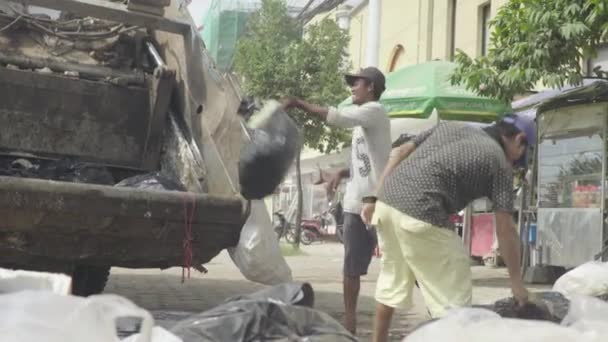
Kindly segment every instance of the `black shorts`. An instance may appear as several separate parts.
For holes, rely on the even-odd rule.
[[[367,274],[369,265],[370,265],[374,250],[377,243],[377,237],[374,229],[368,230],[361,218],[359,214],[344,213],[344,229],[343,240],[345,252],[344,263],[344,267],[343,271],[345,276],[355,277]]]

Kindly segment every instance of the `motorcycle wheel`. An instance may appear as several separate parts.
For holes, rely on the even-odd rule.
[[[301,237],[300,240],[303,245],[309,245],[316,240],[316,237],[314,233],[307,229],[303,229],[301,233]]]
[[[295,230],[294,228],[290,226],[291,227],[287,228],[284,234],[285,239],[287,242],[292,244],[295,243]]]

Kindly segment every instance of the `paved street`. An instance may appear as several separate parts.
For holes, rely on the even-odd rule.
[[[161,325],[168,326],[191,312],[201,312],[216,306],[232,296],[256,291],[264,286],[247,281],[243,278],[226,253],[222,253],[206,266],[210,272],[205,275],[195,273],[182,285],[181,280],[181,269],[176,268],[163,271],[157,270],[143,270],[113,269],[106,293],[114,293],[127,297],[139,305],[154,312]],[[341,259],[343,254],[342,245],[326,243],[303,247],[304,255],[286,257],[296,280],[311,283],[315,291],[315,308],[328,313],[338,320],[342,319],[342,306]],[[489,303],[509,295],[506,270],[483,267],[474,267],[474,300],[476,304]],[[375,259],[370,271],[370,275],[363,279],[359,308],[359,336],[362,341],[370,340],[375,303],[373,299],[375,280],[378,274],[379,262]],[[414,327],[427,319],[426,311],[420,294],[416,292],[415,309],[409,312],[399,312],[394,319],[391,332],[392,340],[399,341]]]

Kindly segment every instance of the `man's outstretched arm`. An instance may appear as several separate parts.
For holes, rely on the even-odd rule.
[[[326,107],[312,104],[301,99],[292,98],[283,101],[284,109],[297,108],[309,113],[316,115],[324,121],[333,126],[341,128],[368,127],[373,127],[376,123],[380,122],[381,116],[387,115],[382,112],[378,111],[377,107],[363,105],[359,106],[351,106],[346,108],[338,109],[331,107]]]
[[[293,108],[297,108],[302,110],[308,113],[314,114],[320,117],[324,121],[326,121],[329,112],[329,108],[322,106],[312,104],[305,101],[301,99],[296,98],[292,98],[284,101],[284,107],[287,109]]]

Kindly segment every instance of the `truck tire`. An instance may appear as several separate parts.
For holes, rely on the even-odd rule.
[[[110,274],[110,266],[96,266],[80,265],[75,267],[72,273],[72,294],[79,296],[87,296],[102,293]]]

